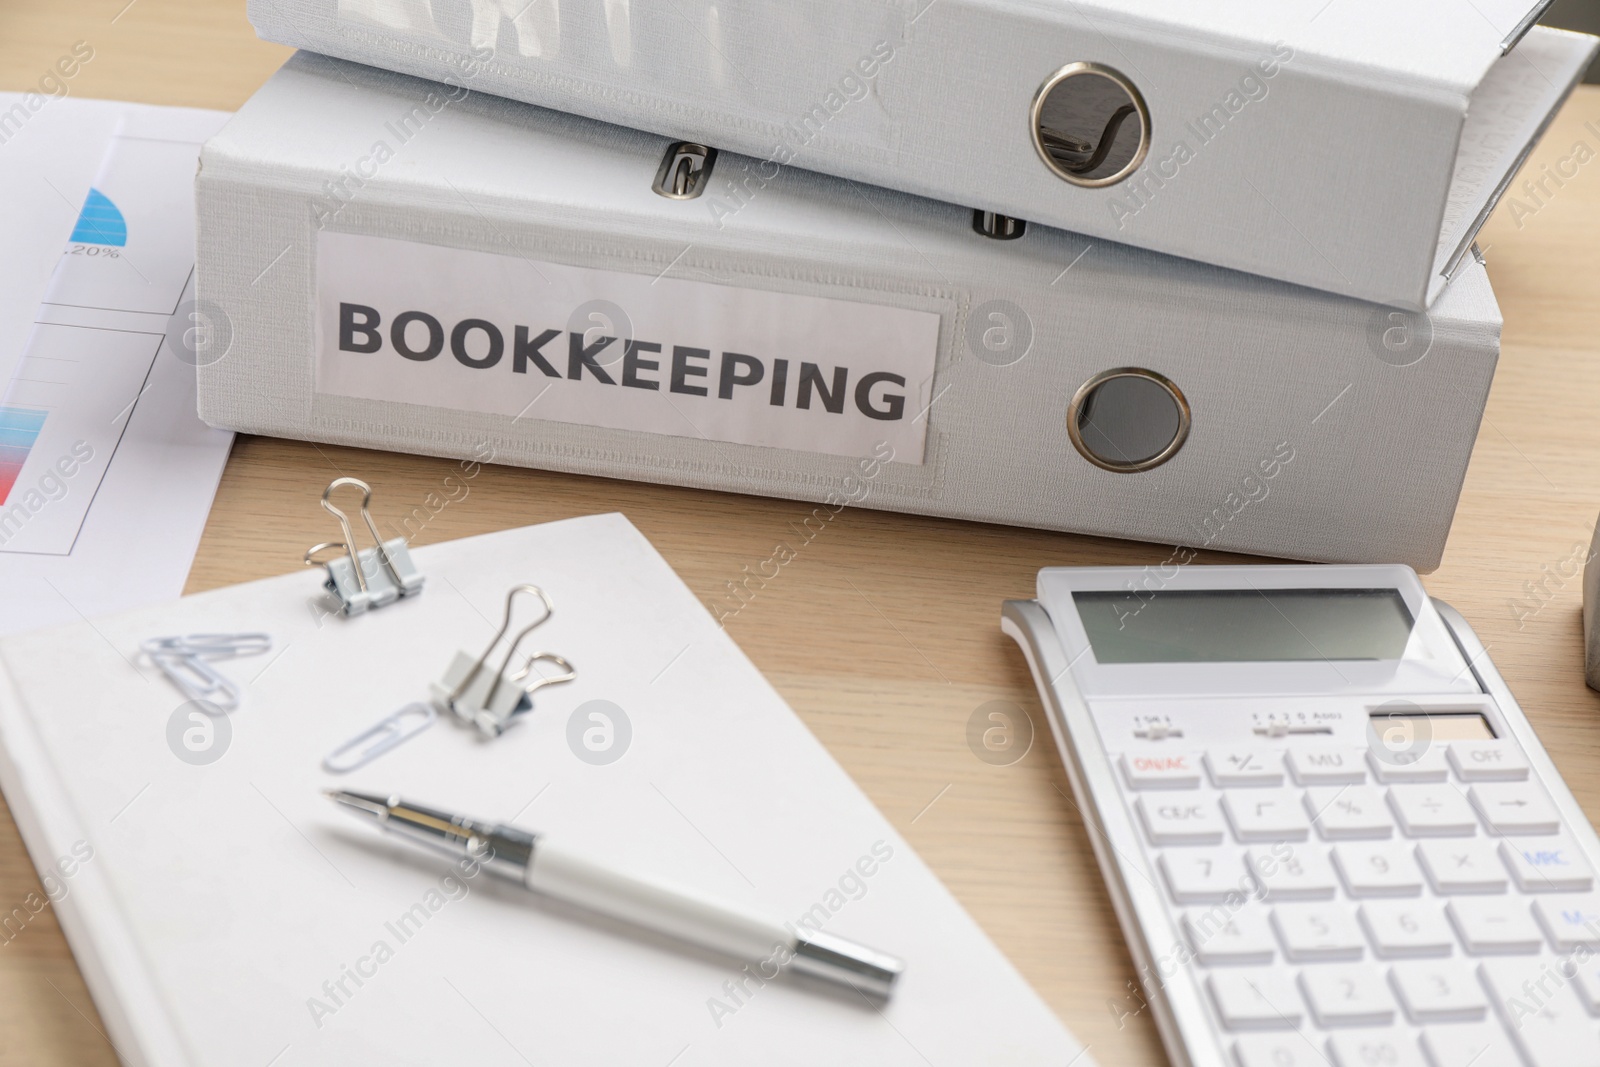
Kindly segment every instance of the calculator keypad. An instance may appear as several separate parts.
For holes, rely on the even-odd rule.
[[[1562,827],[1558,810],[1532,775],[1525,755],[1510,740],[1440,742],[1411,760],[1292,738],[1284,748],[1244,747],[1120,757],[1120,770],[1149,849],[1237,1067],[1600,1067],[1600,891],[1589,861]]]

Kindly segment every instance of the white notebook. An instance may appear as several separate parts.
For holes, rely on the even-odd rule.
[[[323,613],[319,571],[309,570],[191,597],[153,610],[0,640],[0,781],[57,911],[117,1050],[128,1064],[298,1067],[311,1064],[654,1064],[1089,1065],[1080,1046],[626,518],[602,514],[416,549],[424,593],[352,619]],[[544,902],[487,874],[453,880],[454,865],[362,826],[320,795],[333,785],[386,793],[583,842],[594,855],[737,902],[759,906],[903,957],[908,968],[887,1008],[790,980],[742,984],[738,964]],[[578,680],[541,690],[524,722],[494,742],[445,720],[365,767],[337,778],[321,770],[323,755],[385,714],[422,698],[458,649],[477,654],[498,627],[507,589],[520,581],[543,586],[557,610],[527,643],[569,658]],[[185,698],[136,654],[143,639],[164,635],[261,630],[272,634],[271,652],[216,664],[245,688],[222,757],[202,766],[177,757],[168,727]],[[572,713],[594,699],[620,706],[632,729],[626,751],[610,764],[579,759],[567,738]]]

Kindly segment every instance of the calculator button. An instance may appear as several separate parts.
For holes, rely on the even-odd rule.
[[[1537,960],[1507,960],[1481,963],[1480,974],[1515,1045],[1532,1067],[1600,1067],[1600,1041],[1574,989],[1547,963]]]
[[[1242,842],[1305,841],[1309,835],[1310,824],[1297,790],[1259,789],[1224,794],[1222,804],[1236,837]]]
[[[1394,999],[1385,985],[1376,979],[1370,968],[1362,966],[1324,966],[1305,968],[1300,975],[1301,990],[1319,1026],[1388,1026],[1394,1021],[1396,1009]]]
[[[1133,790],[1162,789],[1194,789],[1200,785],[1199,763],[1191,753],[1140,754],[1124,753],[1120,760],[1127,783]]]
[[[1332,898],[1336,889],[1335,875],[1323,849],[1313,845],[1301,845],[1278,850],[1257,848],[1248,850],[1246,863],[1262,889],[1266,899],[1276,902],[1282,900],[1311,900]]]
[[[1244,786],[1281,786],[1285,780],[1281,752],[1268,749],[1214,749],[1206,752],[1204,762],[1215,785],[1221,788]]]
[[[1591,956],[1587,963],[1579,968],[1575,977],[1575,981],[1580,997],[1591,1014],[1600,1015],[1600,961]]]
[[[1201,792],[1165,796],[1140,796],[1136,804],[1152,845],[1219,844],[1223,838],[1223,824],[1215,802]]]
[[[1520,748],[1505,740],[1455,741],[1449,747],[1449,761],[1463,781],[1509,781],[1526,779],[1529,773],[1529,765]]]
[[[1476,955],[1507,955],[1530,954],[1538,951],[1544,940],[1525,901],[1515,898],[1454,898],[1447,904],[1446,911],[1467,952]]]
[[[1249,1035],[1237,1039],[1234,1046],[1234,1058],[1240,1067],[1327,1067],[1327,1061],[1318,1050],[1313,1038],[1298,1033]]]
[[[1402,1032],[1381,1031],[1357,1032],[1335,1034],[1329,1038],[1328,1046],[1337,1067],[1429,1067],[1413,1038]]]
[[[1432,1027],[1424,1031],[1421,1039],[1430,1067],[1525,1067],[1511,1047],[1502,1029],[1495,1022],[1476,1026],[1448,1026]]]
[[[1277,971],[1269,970],[1224,970],[1211,972],[1208,977],[1208,985],[1219,1016],[1227,1029],[1234,1030],[1294,1029],[1301,1024],[1303,1013],[1293,983],[1285,980]]]
[[[1389,788],[1389,803],[1405,834],[1412,837],[1471,836],[1476,833],[1478,821],[1467,799],[1450,784],[1433,785],[1404,783]]]
[[[1487,1013],[1487,1002],[1482,989],[1469,969],[1458,963],[1436,962],[1405,962],[1395,964],[1390,973],[1391,982],[1412,1022],[1420,1023],[1460,1022],[1482,1020]]]
[[[1474,785],[1468,790],[1472,805],[1476,808],[1491,833],[1498,835],[1545,835],[1558,833],[1560,826],[1560,816],[1540,786],[1530,782]]]
[[[1586,892],[1593,886],[1593,872],[1588,862],[1571,838],[1564,835],[1544,840],[1501,841],[1500,852],[1519,889],[1525,892]]]
[[[1438,745],[1431,745],[1425,749],[1394,752],[1372,748],[1367,753],[1368,762],[1378,782],[1386,784],[1397,782],[1429,783],[1447,781],[1449,773],[1445,749]]]
[[[1534,914],[1547,935],[1551,948],[1558,952],[1572,951],[1581,948],[1600,948],[1600,898],[1592,894],[1549,896],[1536,899],[1533,905]]]
[[[1393,834],[1393,822],[1380,789],[1368,786],[1347,786],[1343,787],[1316,787],[1305,790],[1304,805],[1314,819],[1321,835],[1326,839],[1387,838]]]
[[[1180,849],[1161,853],[1159,863],[1174,901],[1179,904],[1221,903],[1231,895],[1248,892],[1249,887],[1240,871],[1237,852],[1196,849]]]
[[[1322,745],[1291,747],[1288,751],[1288,762],[1297,782],[1303,785],[1325,785],[1360,784],[1366,782],[1366,772],[1362,750],[1354,748]]]
[[[1334,863],[1351,897],[1390,896],[1416,896],[1422,891],[1423,875],[1408,845],[1397,842],[1343,843],[1333,848]]]
[[[1282,904],[1272,910],[1272,922],[1278,933],[1286,956],[1292,962],[1357,960],[1364,954],[1365,940],[1353,916],[1344,904]]]
[[[1409,901],[1405,902],[1367,902],[1360,907],[1360,917],[1377,954],[1380,958],[1429,958],[1450,956],[1456,941],[1440,907],[1432,901]]]
[[[1202,964],[1269,964],[1276,954],[1276,944],[1265,917],[1256,909],[1246,908],[1230,914],[1219,908],[1208,911],[1191,911],[1184,916],[1184,931],[1191,947]]]
[[[1500,863],[1492,842],[1480,839],[1456,841],[1422,841],[1416,847],[1418,856],[1435,890],[1442,894],[1475,893],[1504,893],[1508,883],[1504,866]]]

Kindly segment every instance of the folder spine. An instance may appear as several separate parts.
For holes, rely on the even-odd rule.
[[[432,90],[428,83],[318,57],[296,56],[205,150],[199,184],[199,295],[231,324],[231,350],[199,368],[200,413],[208,422],[242,431],[804,500],[796,520],[857,506],[1317,560],[1438,564],[1498,354],[1499,315],[1482,269],[1473,262],[1428,315],[1413,315],[1034,226],[1011,242],[982,238],[962,208],[798,171],[719,224],[696,201],[669,201],[650,190],[668,141],[474,94],[443,112],[428,130],[319,226],[316,202],[389,117]],[[661,343],[658,392],[625,388],[620,353],[603,383],[581,359],[515,371],[512,336],[520,325],[533,340],[599,290],[571,289],[564,303],[541,305],[536,268],[555,282],[576,270],[609,284],[724,286],[737,297],[830,299],[938,319],[925,383],[907,373],[904,415],[918,447],[830,452],[832,427],[863,415],[835,389],[836,414],[821,401],[839,367],[821,359],[809,411],[795,409],[796,356],[781,411],[764,400],[776,370],[771,351],[725,346],[700,360],[706,397],[670,389],[673,348],[690,343],[659,327],[661,313],[628,300],[635,341]],[[1129,366],[1175,383],[1193,419],[1180,449],[1149,469],[1107,470],[1088,459],[1066,425],[1075,396],[1105,371]],[[342,276],[406,274],[416,300],[383,308],[382,343],[365,354],[336,350],[325,263],[330,246],[389,250],[355,259]],[[815,439],[776,448],[716,434],[720,358],[729,350],[766,361],[761,396],[759,424],[790,416],[821,419]],[[438,318],[440,355],[423,363],[395,352],[389,328],[401,307]],[[643,395],[682,410],[704,433],[641,430],[611,415]],[[491,367],[482,327],[466,327],[461,356],[449,355],[455,327],[472,318],[495,325],[506,341]],[[469,313],[444,296],[454,284],[483,292]],[[545,355],[582,351],[583,330],[570,330]],[[725,152],[716,165],[725,174],[753,161]],[[333,381],[347,367],[365,376],[354,390]],[[522,287],[505,300],[489,294],[500,278]],[[597,396],[600,410],[574,416]],[[421,353],[425,333],[404,343]]]
[[[1374,11],[1335,12],[1311,22],[1242,5],[1107,2],[1058,6],[1011,0],[941,0],[936,4],[819,0],[793,5],[742,3],[567,7],[387,0],[251,0],[250,15],[262,36],[319,52],[750,156],[770,177],[795,166],[1364,299],[1420,310],[1443,290],[1438,246],[1464,235],[1441,233],[1469,103],[1515,26],[1482,19],[1472,25],[1430,2],[1389,11],[1383,27]],[[1134,88],[1144,123],[1124,122],[1116,138],[1141,137],[1139,161],[1121,178],[1079,182],[1055,163],[1037,135],[1043,92],[1074,65],[1098,69]],[[1540,54],[1516,60],[1567,86],[1584,64]],[[1413,23],[1435,43],[1421,52],[1395,42]],[[1564,92],[1533,106],[1552,111]],[[1541,42],[1559,31],[1534,29]]]

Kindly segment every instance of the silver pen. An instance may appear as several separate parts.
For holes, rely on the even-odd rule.
[[[546,837],[503,824],[488,823],[406,802],[395,796],[387,797],[330,789],[327,797],[376,821],[385,830],[430,847],[475,860],[488,871],[522,884],[525,888],[747,962],[772,966],[772,978],[783,968],[843,985],[880,1000],[888,1000],[904,967],[902,960],[847,940],[797,926],[661,882],[614,870],[548,841]]]

